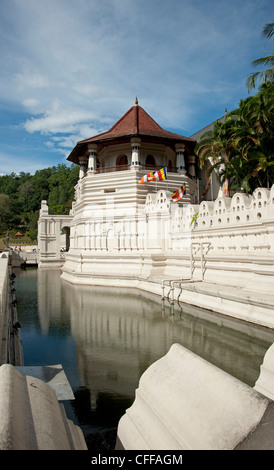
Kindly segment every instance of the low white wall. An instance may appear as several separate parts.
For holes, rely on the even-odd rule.
[[[87,450],[87,448],[82,432],[73,422],[67,419],[64,409],[59,403],[55,392],[50,386],[41,380],[31,376],[26,376],[15,369],[15,367],[9,364],[5,364],[0,367],[0,446],[1,450]]]
[[[2,252],[4,253],[0,253],[0,312],[1,316],[2,316],[4,309],[5,311],[6,297],[7,292],[8,272],[8,253]]]
[[[62,233],[63,227],[69,229],[72,218],[70,215],[49,215],[47,203],[46,201],[41,201],[41,205],[40,214],[38,222],[38,267],[61,267],[64,263],[63,250],[66,250],[67,238],[66,240],[67,235]]]
[[[8,253],[2,252],[4,253],[0,253],[0,364],[6,361],[7,355],[7,333],[6,328],[7,324],[7,320],[6,316],[7,316],[6,306],[7,300],[8,278],[9,273],[8,272]]]
[[[274,343],[268,350],[265,355],[263,363],[260,368],[260,375],[254,387],[255,389],[271,399],[274,400]]]
[[[79,192],[70,215],[62,221],[62,216],[49,216],[46,203],[42,201],[39,223],[39,267],[63,267],[62,277],[67,281],[78,284],[135,286],[145,290],[162,294],[161,285],[163,280],[181,279],[203,284],[203,288],[183,285],[184,294],[179,300],[269,327],[274,328],[274,319],[271,309],[274,300],[271,296],[274,291],[274,184],[271,189],[257,188],[252,195],[237,193],[231,198],[222,196],[214,201],[205,201],[198,205],[185,205],[184,200],[174,204],[163,183],[159,191],[148,193],[145,189],[141,199],[136,192],[136,181],[128,176],[127,187],[117,187],[117,194],[110,196],[86,178],[78,183]],[[60,230],[63,223],[70,227],[70,248],[65,257],[60,251]],[[174,295],[181,291],[176,285]],[[230,288],[239,289],[233,292]]]
[[[150,193],[146,196],[146,204],[130,212],[120,203],[115,204],[109,214],[104,206],[100,209],[87,201],[83,200],[81,207],[75,211],[71,226],[71,246],[64,269],[73,273],[86,272],[92,278],[95,270],[94,259],[102,258],[101,267],[97,263],[96,270],[110,275],[115,268],[115,277],[126,275],[128,271],[140,279],[152,278],[190,278],[263,291],[267,293],[274,288],[274,185],[271,189],[259,188],[250,196],[239,193],[230,198],[222,197],[213,202],[202,202],[199,206],[174,204],[171,199],[171,194],[163,189],[154,194]],[[51,236],[48,232],[44,237],[49,249],[41,254],[41,259],[50,261],[52,255],[50,251]],[[121,268],[117,262],[120,255],[121,263],[125,263]],[[108,264],[103,260],[110,259]]]
[[[174,344],[166,355],[151,365],[141,377],[134,402],[121,419],[118,427],[116,449],[135,450],[208,450],[258,449],[274,449],[274,440],[273,435],[274,403],[265,396],[199,357],[179,344]]]

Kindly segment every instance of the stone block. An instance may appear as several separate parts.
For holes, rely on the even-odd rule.
[[[82,432],[79,427],[67,419],[66,415],[63,408],[59,403],[55,391],[47,383],[35,377],[23,375],[13,366],[9,364],[3,364],[0,368],[0,450],[86,450],[87,448]]]
[[[174,344],[166,355],[151,365],[141,377],[134,402],[121,419],[118,428],[116,449],[139,450],[228,450],[245,448],[260,449],[274,449],[274,404],[270,399],[196,355],[179,344]]]

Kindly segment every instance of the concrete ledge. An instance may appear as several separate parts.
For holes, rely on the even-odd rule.
[[[179,344],[173,344],[166,356],[152,364],[141,377],[134,402],[132,406],[121,419],[118,426],[116,449],[137,450],[229,450],[245,448],[260,449],[274,449],[274,403],[265,396],[204,360]]]
[[[21,374],[15,367],[9,364],[3,364],[0,368],[0,446],[1,450],[86,450],[87,448],[82,432],[79,427],[75,425],[67,418],[63,408],[59,403],[55,392],[48,384],[37,378]]]
[[[50,385],[50,387],[55,391],[58,400],[72,400],[75,398],[72,390],[68,380],[61,364],[56,365],[44,366],[16,366],[17,370],[24,375],[35,377]]]
[[[8,254],[2,252],[2,256],[0,257],[0,364],[7,362],[8,354],[8,337],[9,337],[7,308],[8,288]]]
[[[192,305],[230,317],[269,328],[274,329],[274,317],[273,313],[274,295],[271,293],[267,294],[249,290],[239,287],[232,286],[205,281],[196,281],[190,282],[186,279],[182,284],[182,292],[178,287],[178,283],[175,287],[174,294],[174,298],[176,302],[180,293],[179,301],[186,304]],[[137,277],[123,276],[119,275],[119,277],[107,274],[103,277],[99,274],[70,272],[63,268],[61,278],[71,284],[133,288],[159,295],[162,297],[163,293],[162,288],[162,278],[158,278],[142,279]],[[165,286],[165,297],[171,288]]]
[[[266,353],[264,359],[263,363],[260,368],[260,375],[254,387],[259,392],[273,400],[274,400],[274,344],[272,344]]]

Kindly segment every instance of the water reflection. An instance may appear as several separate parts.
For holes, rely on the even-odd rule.
[[[142,373],[155,361],[166,353],[174,342],[178,342],[219,367],[253,386],[258,376],[260,366],[267,348],[273,342],[274,332],[249,325],[192,307],[185,305],[182,312],[177,308],[172,316],[168,303],[163,312],[161,302],[158,296],[131,290],[119,289],[108,289],[101,287],[73,286],[61,285],[66,292],[65,301],[71,316],[71,331],[77,343],[77,352],[79,368],[83,377],[90,381],[90,387],[96,393],[100,390],[119,392],[131,397]]]
[[[171,307],[167,302],[163,304],[158,296],[133,290],[87,286],[75,286],[61,280],[59,270],[28,270],[19,272],[16,283],[19,316],[22,327],[21,334],[25,361],[25,365],[34,365],[39,363],[45,365],[62,363],[74,391],[76,399],[72,404],[79,423],[86,429],[111,428],[117,424],[122,414],[132,404],[141,374],[155,361],[166,354],[172,344],[177,342],[253,387],[257,380],[266,350],[274,342],[274,331],[238,321],[187,305]]]

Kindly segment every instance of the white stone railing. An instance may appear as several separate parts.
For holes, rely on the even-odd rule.
[[[226,284],[237,285],[248,285],[250,289],[258,289],[265,292],[270,292],[274,287],[274,185],[271,189],[257,188],[252,195],[237,193],[232,197],[221,197],[213,201],[204,201],[197,205],[174,203],[171,199],[170,193],[163,190],[147,195],[145,210],[147,217],[147,225],[155,228],[152,242],[147,238],[146,247],[153,249],[163,249],[168,260],[165,275],[177,272],[177,276],[184,277],[191,271],[195,278],[203,279],[213,282],[218,282],[225,279]],[[175,262],[174,256],[181,260]],[[144,232],[149,235],[153,230]]]
[[[204,201],[197,205],[181,205],[172,203],[170,192],[162,190],[154,194],[148,194],[146,200],[145,213],[154,213],[166,210],[171,212],[171,233],[184,230],[195,231],[214,228],[221,228],[238,227],[244,225],[258,224],[274,221],[274,184],[271,189],[261,188],[257,188],[252,195],[248,195],[241,193],[236,193],[232,198],[228,197],[224,197],[218,198],[214,201]]]
[[[212,201],[203,201],[198,205],[173,203],[170,192],[162,189],[155,193],[147,193],[145,207],[133,217],[125,212],[121,213],[119,217],[114,216],[114,211],[110,220],[106,214],[94,212],[94,218],[82,221],[76,228],[71,227],[71,248],[108,251],[157,249],[187,251],[191,242],[210,242],[210,249],[219,253],[223,250],[230,251],[239,251],[246,253],[251,250],[270,251],[274,248],[274,185],[271,189],[261,188],[256,189],[252,195],[237,193],[231,198],[227,197],[222,197]]]
[[[274,184],[271,189],[261,188],[257,188],[252,195],[248,195],[241,193],[236,193],[232,198],[226,197],[219,198],[212,202],[205,201],[200,204],[199,209],[199,214],[197,218],[197,229],[216,227],[226,227],[252,224],[270,220],[274,221]]]

